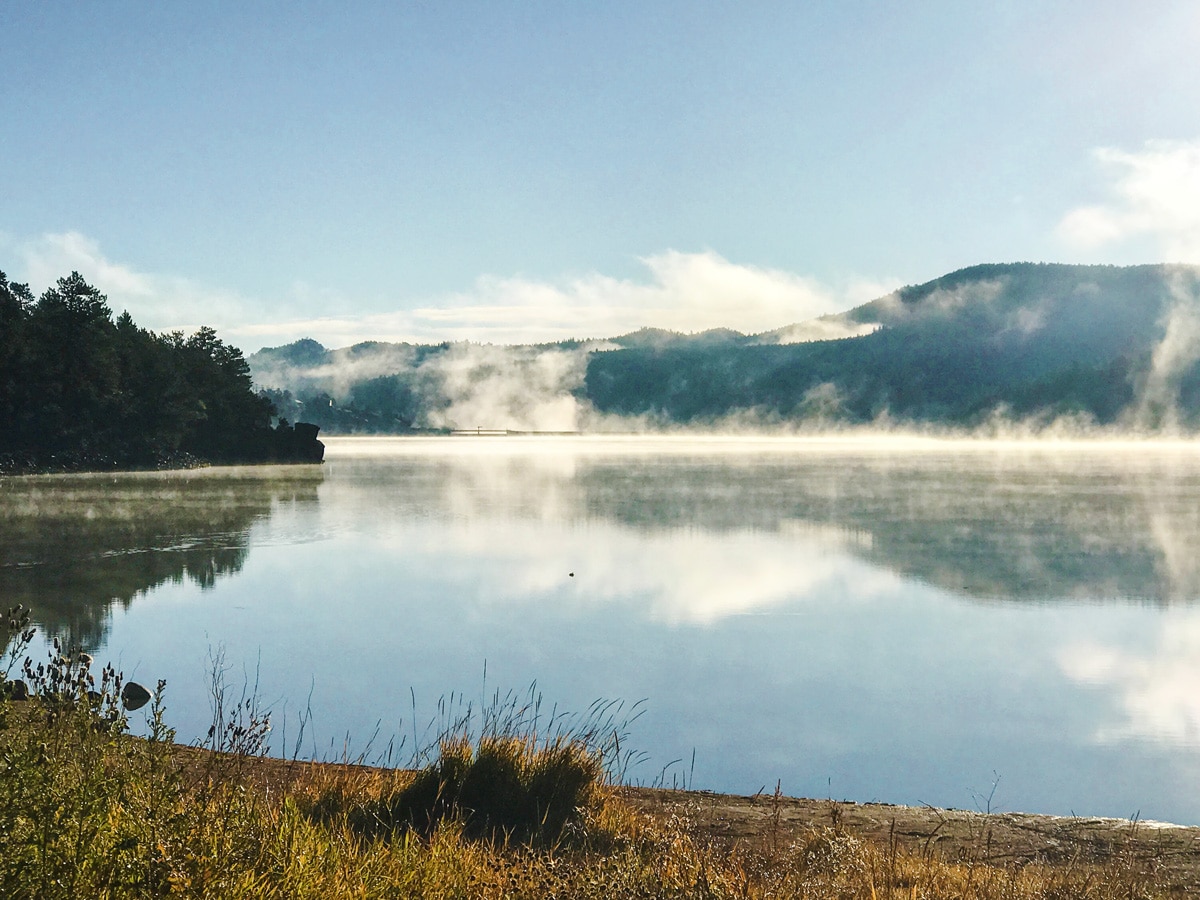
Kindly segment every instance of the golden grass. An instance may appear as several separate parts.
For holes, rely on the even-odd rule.
[[[1140,865],[1119,857],[1107,864],[992,866],[980,860],[955,861],[860,839],[842,827],[812,828],[784,847],[768,841],[763,848],[706,842],[682,819],[657,820],[631,810],[608,782],[598,750],[564,735],[548,741],[491,730],[479,739],[446,736],[434,761],[418,771],[388,771],[336,765],[301,767],[283,782],[263,776],[281,761],[255,757],[238,746],[225,753],[181,751],[162,722],[161,690],[152,707],[150,738],[130,738],[112,702],[120,680],[111,678],[89,699],[90,663],[61,651],[31,685],[33,697],[22,702],[0,693],[0,897],[22,900],[69,898],[375,898],[812,898],[816,900],[951,898],[966,900],[1118,900],[1171,896]],[[253,715],[243,732],[255,735]]]
[[[480,829],[451,809],[420,827],[400,818],[383,827],[363,828],[364,811],[387,809],[424,774],[336,767],[310,768],[281,792],[268,790],[252,776],[253,761],[213,756],[209,766],[184,766],[169,746],[83,730],[70,714],[47,726],[41,718],[22,728],[12,718],[0,738],[5,768],[0,790],[0,895],[11,898],[96,897],[361,898],[734,897],[883,898],[1011,898],[1148,898],[1168,895],[1137,869],[1119,859],[1107,865],[999,867],[977,862],[953,862],[863,841],[839,827],[812,829],[788,846],[765,851],[705,844],[680,821],[658,821],[634,812],[598,779],[568,827],[553,837]],[[526,747],[521,752],[536,762],[540,749]]]

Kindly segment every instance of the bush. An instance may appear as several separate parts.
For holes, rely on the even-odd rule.
[[[349,812],[352,827],[363,837],[374,837],[400,830],[412,830],[428,838],[443,822],[458,824],[466,836],[507,843],[516,841],[550,846],[562,840],[569,826],[579,826],[588,810],[594,808],[604,781],[604,768],[600,754],[582,741],[563,736],[541,745],[528,738],[485,735],[474,745],[463,736],[443,741],[437,760],[414,774],[408,782],[358,806]],[[314,803],[313,812],[324,817],[342,804],[327,794]]]

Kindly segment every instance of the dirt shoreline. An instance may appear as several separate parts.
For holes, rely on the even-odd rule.
[[[768,795],[740,796],[691,791],[622,788],[619,792],[633,807],[662,821],[673,822],[699,840],[729,845],[740,841],[766,853],[792,844],[813,828],[838,827],[858,838],[918,854],[936,854],[942,858],[998,866],[1099,864],[1130,864],[1151,875],[1179,896],[1200,896],[1200,827],[1146,821],[1091,817],[1065,817],[1022,813],[978,812],[843,801],[817,800]]]
[[[960,810],[797,798],[767,794],[740,796],[703,791],[621,786],[615,792],[634,809],[705,844],[730,847],[737,843],[767,854],[800,841],[814,829],[837,828],[856,838],[909,853],[999,867],[1024,866],[1120,865],[1150,875],[1173,896],[1200,896],[1200,826],[1184,826],[1151,821],[1002,812],[984,813]],[[365,771],[374,767],[260,758],[249,761],[248,775],[269,791],[283,791],[303,776],[340,769]],[[205,753],[194,748],[179,748],[186,764],[201,764]]]

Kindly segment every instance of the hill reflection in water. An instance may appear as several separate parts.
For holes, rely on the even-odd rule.
[[[0,478],[0,601],[6,606],[23,604],[32,610],[35,623],[47,633],[62,637],[70,645],[92,650],[104,643],[113,607],[127,608],[134,599],[159,585],[188,580],[205,589],[242,569],[250,547],[249,528],[283,504],[314,503],[323,474],[319,467],[260,467],[251,469],[219,468],[176,472]]]
[[[405,675],[428,695],[447,683],[420,679],[426,669],[453,672],[457,688],[484,657],[491,671],[575,686],[577,698],[649,696],[660,722],[653,749],[685,757],[696,746],[710,786],[748,791],[783,773],[804,793],[825,792],[827,774],[852,798],[964,806],[996,770],[1005,777],[1007,808],[1153,815],[1200,822],[1200,807],[1167,787],[1200,776],[1200,554],[1200,445],[1186,443],[1064,444],[957,442],[673,440],[522,442],[503,439],[479,444],[355,442],[334,449],[321,515],[355,536],[351,552],[404,585],[390,611],[381,598],[372,616],[399,629]]]
[[[532,523],[606,522],[631,535],[631,543],[653,541],[656,534],[708,536],[726,552],[698,554],[693,564],[721,569],[738,560],[737,535],[779,535],[815,547],[836,548],[866,563],[975,600],[1035,602],[1070,600],[1189,604],[1200,595],[1200,446],[1185,444],[1065,444],[958,442],[837,442],[680,442],[655,442],[643,453],[636,441],[618,442],[597,453],[584,442],[576,452],[529,451],[529,444],[417,457],[344,459],[339,466],[356,468],[354,476],[337,497],[359,509],[388,504],[376,512],[388,521],[408,502],[460,521],[507,519]],[[405,496],[397,496],[384,484],[389,477],[405,479]],[[350,443],[356,453],[373,446],[384,452],[393,441]],[[746,610],[744,599],[729,597],[733,612]]]
[[[190,741],[210,725],[206,678],[216,646],[234,672],[249,672],[278,714],[279,753],[294,753],[296,709],[312,710],[302,754],[317,757],[357,753],[372,733],[416,739],[439,695],[480,696],[480,674],[502,690],[537,682],[561,709],[581,710],[599,697],[650,701],[633,740],[655,763],[632,776],[651,781],[664,763],[696,753],[698,786],[749,793],[782,777],[785,791],[963,807],[1000,772],[1004,808],[1200,820],[1200,802],[1173,787],[1200,778],[1200,603],[1195,549],[1200,531],[1200,446],[1182,444],[1079,445],[767,440],[463,438],[329,441],[326,465],[313,477],[195,475],[211,483],[179,487],[147,477],[92,486],[68,479],[41,481],[42,530],[97,528],[72,519],[105,516],[119,538],[77,540],[80,559],[56,576],[63,597],[75,592],[96,621],[120,597],[101,654],[147,681],[167,677],[172,724]],[[82,634],[87,615],[41,608],[44,622]],[[5,565],[27,598],[41,595],[25,566]],[[26,558],[48,558],[69,546],[38,538]],[[14,521],[12,483],[5,482],[5,534],[22,534]],[[131,568],[146,555],[167,554],[152,570]],[[157,526],[147,508],[170,510]]]

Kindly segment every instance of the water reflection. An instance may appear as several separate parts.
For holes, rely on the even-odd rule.
[[[1094,732],[1098,742],[1113,743],[1133,738],[1193,747],[1200,746],[1200,613],[1194,610],[1173,610],[1163,619],[1148,645],[1138,646],[1112,641],[1072,641],[1059,653],[1059,661],[1065,674],[1074,681],[1115,695],[1119,712],[1115,720],[1101,723]]]
[[[650,700],[635,741],[655,762],[650,772],[696,749],[698,786],[749,793],[782,777],[785,790],[812,795],[965,806],[1001,772],[1003,808],[1200,820],[1200,802],[1175,789],[1200,777],[1200,712],[1189,689],[1200,681],[1200,577],[1195,549],[1200,531],[1200,448],[1187,446],[1063,447],[922,444],[914,447],[799,442],[461,439],[330,442],[324,469],[277,479],[210,472],[181,487],[171,477],[2,483],[4,586],[43,600],[30,571],[61,580],[54,597],[76,592],[102,628],[109,603],[121,603],[101,653],[147,683],[168,678],[171,721],[185,740],[202,735],[208,724],[206,687],[211,647],[223,646],[230,664],[253,675],[276,712],[312,710],[304,754],[340,757],[347,739],[355,752],[379,724],[385,738],[413,733],[412,697],[425,707],[453,690],[479,697],[482,668],[501,690],[537,681],[561,708],[582,709],[598,697]],[[62,628],[72,614],[50,608],[42,618]],[[75,546],[51,536],[78,529]],[[159,569],[132,568],[147,556]]]
[[[210,590],[218,579],[241,571],[249,551],[249,527],[283,505],[314,503],[323,474],[318,467],[283,467],[255,469],[208,469],[185,472],[33,477],[0,479],[0,600],[6,607],[20,603],[32,609],[35,623],[47,633],[60,636],[73,645],[92,650],[104,643],[113,607],[127,608],[134,599],[160,584],[190,582]]]
[[[487,452],[461,449],[461,445],[428,456],[368,459],[347,457],[336,463],[358,487],[342,498],[355,508],[374,508],[383,519],[397,514],[397,503],[409,514],[472,522],[506,519],[535,523],[609,523],[628,539],[626,548],[589,547],[599,566],[616,551],[632,555],[630,570],[663,570],[655,592],[667,608],[694,607],[695,617],[709,620],[720,615],[721,596],[735,613],[793,591],[804,581],[816,579],[829,552],[836,548],[875,566],[973,599],[1036,602],[1067,600],[1147,602],[1162,605],[1190,603],[1200,597],[1200,450],[1186,445],[1067,446],[923,445],[920,452],[900,452],[860,445],[753,449],[678,444],[670,454],[622,443],[598,453],[594,445],[560,445],[557,453],[493,443]],[[790,575],[771,567],[777,548],[763,549],[770,542],[794,544],[798,557]],[[521,582],[547,577],[531,571]],[[343,453],[362,452],[353,443]]]

